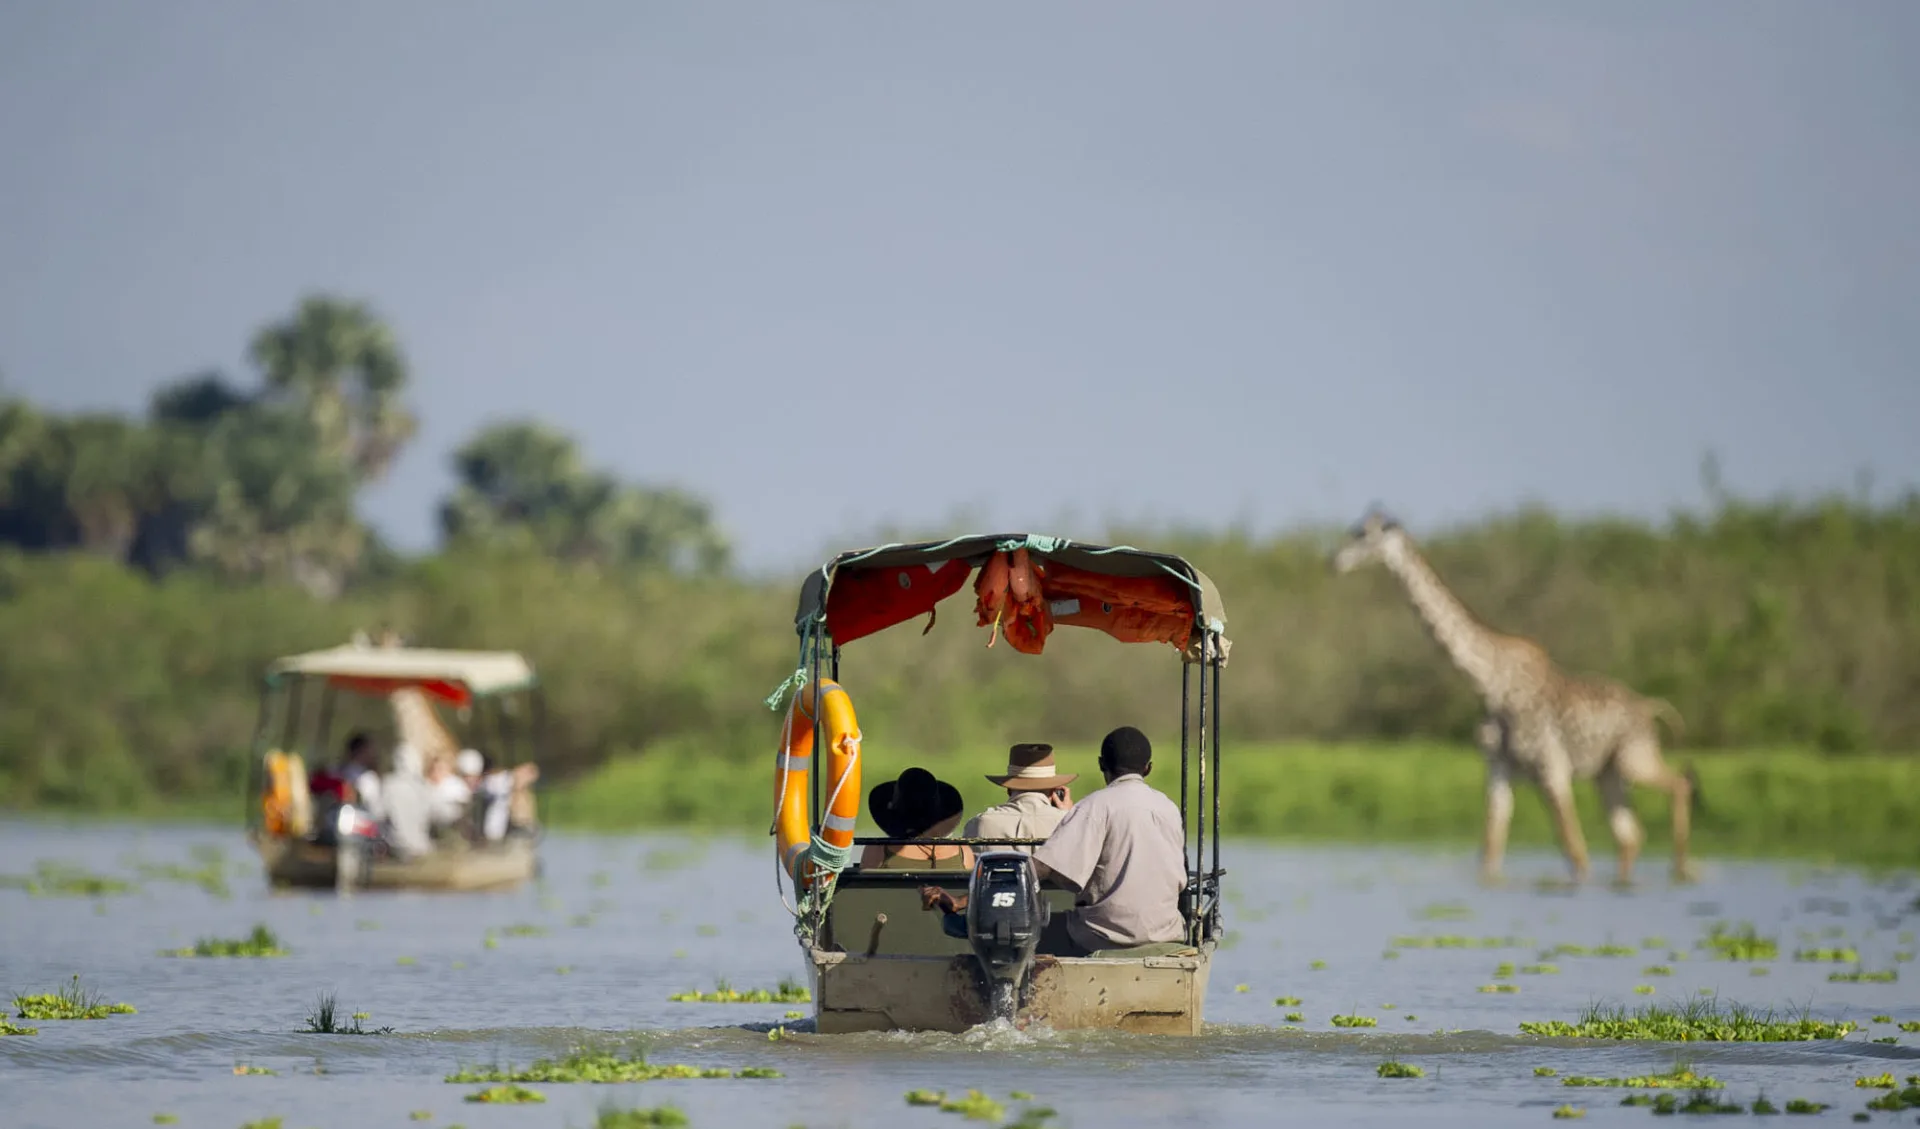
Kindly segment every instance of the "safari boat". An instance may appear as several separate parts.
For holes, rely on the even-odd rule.
[[[433,702],[452,706],[467,720],[468,740],[492,750],[498,767],[522,775],[536,762],[543,721],[543,699],[533,667],[518,653],[426,649],[359,643],[276,659],[265,671],[250,766],[247,829],[273,886],[337,889],[472,891],[510,888],[531,878],[538,870],[538,832],[529,791],[521,785],[495,802],[510,805],[511,822],[504,835],[489,839],[480,824],[476,794],[474,817],[467,826],[433,837],[430,851],[407,859],[385,850],[369,819],[351,803],[330,807],[316,805],[308,787],[308,760],[331,756],[330,736],[343,692],[352,704],[386,699],[397,736],[429,756],[454,757],[463,747],[443,723]]]
[[[893,1030],[958,1032],[996,1017],[1060,1029],[1099,1028],[1154,1034],[1197,1035],[1201,1031],[1210,964],[1221,934],[1219,815],[1219,683],[1230,648],[1219,591],[1200,570],[1176,555],[1027,534],[1002,534],[843,552],[807,576],[794,623],[800,640],[798,667],[767,702],[772,710],[791,692],[774,764],[776,852],[812,990],[817,1032]],[[1121,643],[1169,645],[1182,661],[1178,795],[1188,878],[1179,903],[1187,934],[1179,941],[1064,958],[1035,952],[1047,916],[1073,908],[1074,891],[1037,877],[1026,854],[1005,849],[1041,840],[855,837],[862,776],[861,733],[841,668],[842,646],[893,625],[934,614],[935,605],[963,589],[973,576],[976,621],[1016,651],[1038,656],[1053,629],[1070,626],[1100,630]],[[944,867],[863,870],[852,862],[857,847],[908,843],[969,844],[978,854],[971,874]],[[969,896],[966,937],[950,936],[940,913],[923,910],[919,889],[926,884]],[[1171,796],[1174,784],[1163,767],[1152,782]]]

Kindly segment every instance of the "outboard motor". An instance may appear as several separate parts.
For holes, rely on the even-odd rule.
[[[1022,852],[1002,850],[979,854],[970,884],[967,912],[967,937],[986,979],[988,1009],[994,1018],[1012,1020],[1018,1010],[1040,938],[1049,916],[1030,857]]]

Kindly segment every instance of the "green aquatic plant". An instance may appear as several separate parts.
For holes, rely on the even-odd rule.
[[[940,1102],[938,1107],[941,1111],[960,1113],[967,1119],[998,1122],[1004,1119],[1005,1111],[1001,1104],[977,1090],[971,1088],[964,1097],[946,1099]]]
[[[1526,943],[1516,937],[1472,937],[1460,935],[1439,935],[1423,934],[1394,936],[1390,941],[1390,946],[1399,949],[1493,949],[1526,947]]]
[[[1496,983],[1492,984],[1481,985],[1477,990],[1482,993],[1490,993],[1513,994],[1518,992],[1518,986],[1510,983]]]
[[[779,1071],[768,1068],[747,1067],[736,1070],[719,1067],[704,1068],[685,1065],[658,1065],[647,1062],[643,1053],[636,1051],[627,1059],[605,1051],[580,1051],[558,1060],[537,1060],[530,1068],[519,1070],[491,1067],[483,1069],[465,1068],[444,1078],[449,1083],[616,1083],[642,1082],[663,1079],[772,1078],[783,1077]]]
[[[1858,964],[1859,960],[1857,950],[1851,947],[1843,948],[1813,948],[1796,950],[1792,959],[1798,962],[1846,963]]]
[[[1424,1070],[1419,1066],[1407,1064],[1392,1060],[1380,1063],[1376,1071],[1377,1075],[1382,1078],[1424,1078]]]
[[[1317,959],[1310,962],[1310,969],[1315,970],[1324,970],[1327,966],[1326,961]]]
[[[1276,998],[1274,1002],[1275,1006],[1284,1007],[1296,1007],[1300,1006],[1302,1002],[1301,998],[1294,996],[1282,996]]]
[[[1515,971],[1515,965],[1511,962],[1501,962],[1496,968],[1492,975],[1496,979],[1511,977]]]
[[[121,879],[98,875],[68,864],[43,860],[37,863],[33,875],[0,875],[0,888],[11,887],[21,889],[34,897],[104,897],[129,893],[135,888],[134,884]]]
[[[1365,1027],[1377,1027],[1377,1021],[1374,1017],[1355,1015],[1333,1015],[1330,1020],[1331,1024],[1336,1027],[1348,1028]]]
[[[170,1113],[161,1112],[152,1115],[152,1122],[157,1125],[163,1125],[176,1124],[179,1120],[178,1116]]]
[[[274,1115],[243,1123],[239,1129],[282,1129],[284,1118],[278,1115]]]
[[[76,973],[68,984],[55,993],[15,996],[13,1001],[19,1018],[34,1020],[61,1020],[102,1019],[115,1014],[134,1014],[136,1009],[124,1003],[106,1003],[100,995],[83,987]]]
[[[1905,1021],[1898,1024],[1899,1030],[1910,1033],[1920,1032],[1920,1021]]]
[[[1778,958],[1778,939],[1760,936],[1751,923],[1742,923],[1737,929],[1729,928],[1725,923],[1716,922],[1700,945],[1711,950],[1718,958],[1730,960],[1773,960]]]
[[[1614,1077],[1568,1076],[1562,1080],[1562,1085],[1570,1087],[1600,1087],[1642,1089],[1724,1089],[1722,1082],[1713,1078],[1696,1074],[1690,1066],[1677,1065],[1667,1073],[1623,1078]]]
[[[1537,1077],[1552,1077],[1557,1075],[1557,1069],[1545,1066],[1538,1066],[1533,1069],[1533,1074]]]
[[[394,1028],[386,1027],[367,1029],[362,1026],[362,1021],[369,1017],[367,1012],[352,1013],[350,1025],[340,1025],[337,1021],[336,996],[330,992],[317,998],[313,1010],[306,1018],[305,1033],[359,1035],[378,1035],[391,1034]]]
[[[686,1113],[676,1106],[666,1105],[661,1107],[620,1109],[612,1107],[602,1108],[598,1113],[594,1129],[674,1129],[690,1124]]]
[[[1544,1036],[1681,1042],[1694,1041],[1737,1041],[1758,1042],[1803,1041],[1841,1038],[1858,1027],[1850,1021],[1833,1022],[1814,1019],[1804,1013],[1797,1018],[1778,1018],[1773,1011],[1762,1013],[1737,1005],[1724,1008],[1715,1001],[1695,1000],[1673,1007],[1650,1004],[1633,1012],[1621,1006],[1591,1005],[1572,1023],[1561,1021],[1521,1022],[1521,1032]]]
[[[1652,985],[1638,985],[1633,988],[1634,994],[1645,995],[1653,995],[1655,990]]]
[[[1839,983],[1891,983],[1897,981],[1897,971],[1891,969],[1883,971],[1856,970],[1851,972],[1835,972],[1829,974],[1828,981]]]
[[[511,1104],[542,1103],[546,1101],[545,1096],[539,1092],[522,1086],[510,1084],[492,1086],[466,1095],[464,1100],[475,1103],[498,1104]]]
[[[192,957],[235,957],[262,958],[287,956],[290,952],[279,938],[264,924],[257,924],[246,938],[237,939],[201,938],[190,947],[161,951],[163,956],[187,958]]]
[[[246,1064],[236,1064],[233,1068],[233,1074],[237,1076],[274,1076],[277,1072],[269,1068]]]
[[[9,1036],[30,1036],[38,1034],[38,1028],[19,1026],[12,1023],[4,1017],[0,1017],[0,1037]]]
[[[1746,1111],[1737,1104],[1725,1101],[1708,1090],[1695,1090],[1683,1102],[1673,1093],[1663,1093],[1656,1096],[1651,1103],[1655,1114],[1738,1114]]]
[[[1878,1024],[1889,1024],[1893,1022],[1892,1016],[1883,1014],[1871,1017],[1871,1022]]]
[[[1449,920],[1470,920],[1474,915],[1471,907],[1464,902],[1454,901],[1442,903],[1431,903],[1416,910],[1414,916],[1419,919],[1432,921]]]
[[[1674,973],[1670,966],[1662,965],[1651,965],[1642,969],[1642,975],[1653,976],[1670,976]]]
[[[1818,1114],[1829,1108],[1828,1104],[1802,1099],[1791,1099],[1786,1103],[1785,1112],[1791,1115],[1809,1115]]]
[[[811,1002],[812,998],[809,987],[790,978],[783,978],[775,989],[751,989],[743,992],[732,988],[724,979],[716,981],[716,990],[706,993],[691,991],[673,994],[668,997],[671,1002],[731,1003],[782,1003]]]
[[[1586,1112],[1584,1109],[1567,1104],[1563,1104],[1552,1111],[1552,1116],[1556,1119],[1579,1119],[1584,1117]]]
[[[1750,1107],[1750,1113],[1757,1115],[1770,1115],[1777,1114],[1781,1111],[1769,1101],[1763,1091],[1754,1100]]]
[[[532,924],[520,923],[503,927],[499,933],[508,936],[543,936],[548,932],[546,928]]]
[[[1236,994],[1250,992],[1250,986],[1243,983],[1235,986],[1233,990]]]
[[[421,1121],[430,1120],[433,1116],[430,1110],[414,1110],[409,1113],[409,1119],[415,1121]]]
[[[1561,969],[1556,965],[1549,963],[1539,963],[1522,966],[1519,970],[1522,975],[1551,975],[1560,973]]]
[[[1557,955],[1613,957],[1635,956],[1638,950],[1631,946],[1609,943],[1591,947],[1568,943],[1562,943],[1555,946],[1544,955]]]
[[[1291,1023],[1304,1023],[1304,1017],[1303,1013],[1295,1011],[1286,1013],[1283,1017],[1284,1022]]]
[[[1894,1089],[1898,1087],[1898,1083],[1891,1072],[1873,1076],[1865,1076],[1856,1078],[1854,1085],[1858,1088],[1869,1088]]]
[[[906,1104],[920,1106],[938,1106],[945,1098],[945,1092],[916,1089],[907,1092],[905,1098]]]
[[[1907,1086],[1901,1089],[1892,1090],[1866,1103],[1868,1109],[1879,1111],[1898,1112],[1910,1109],[1920,1109],[1920,1077],[1909,1077]]]

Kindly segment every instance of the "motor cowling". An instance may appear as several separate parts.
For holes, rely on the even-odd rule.
[[[1014,851],[991,851],[978,856],[970,884],[967,911],[967,938],[986,980],[989,1007],[996,1018],[1012,1019],[1017,1009],[1049,914],[1030,855]]]

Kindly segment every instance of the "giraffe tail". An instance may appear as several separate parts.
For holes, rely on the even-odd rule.
[[[1707,814],[1707,809],[1697,773],[1693,765],[1689,764],[1684,770],[1683,774],[1689,785],[1689,800],[1690,814]]]
[[[1651,698],[1645,700],[1650,716],[1666,720],[1675,736],[1679,736],[1684,732],[1685,726],[1684,720],[1677,709],[1669,702],[1663,699]]]

